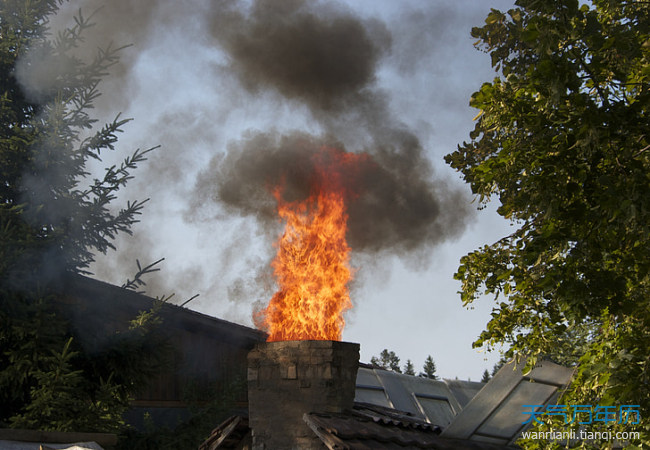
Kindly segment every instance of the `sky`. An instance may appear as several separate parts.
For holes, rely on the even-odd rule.
[[[479,380],[485,368],[490,370],[500,355],[471,347],[489,319],[493,301],[487,298],[464,308],[457,293],[461,284],[452,278],[462,256],[509,233],[509,224],[497,216],[495,204],[480,210],[468,187],[442,159],[468,138],[477,111],[468,106],[470,95],[494,76],[489,55],[474,48],[470,29],[482,24],[491,7],[507,11],[513,3],[505,0],[410,1],[374,0],[344,2],[287,0],[162,0],[138,2],[127,0],[70,0],[52,21],[53,29],[72,23],[73,14],[91,15],[95,25],[85,31],[84,52],[100,47],[129,45],[102,84],[94,113],[103,123],[118,115],[134,119],[125,126],[115,151],[90,168],[96,174],[138,149],[160,146],[134,174],[134,179],[120,194],[118,201],[150,199],[132,236],[118,237],[115,250],[99,256],[91,269],[95,278],[120,285],[136,272],[136,259],[145,264],[162,258],[161,271],[146,278],[148,296],[174,295],[171,301],[179,305],[199,293],[186,308],[252,327],[252,311],[269,301],[275,289],[269,266],[281,229],[265,184],[289,173],[290,183],[300,190],[304,156],[323,145],[332,145],[349,152],[368,152],[379,169],[364,180],[362,199],[349,206],[349,239],[355,276],[350,286],[353,308],[346,316],[343,340],[361,343],[361,360],[366,362],[386,348],[420,368],[430,354],[441,377]]]

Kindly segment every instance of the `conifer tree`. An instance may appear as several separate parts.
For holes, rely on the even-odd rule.
[[[385,349],[381,352],[379,357],[371,357],[371,364],[377,367],[396,372],[401,373],[401,369],[399,365],[400,359],[395,353],[394,351],[389,351]]]
[[[91,179],[85,164],[90,160],[101,160],[103,152],[115,150],[118,134],[129,120],[118,117],[100,128],[90,112],[99,93],[100,81],[117,61],[118,48],[99,49],[91,62],[80,59],[78,50],[90,21],[79,14],[73,27],[48,35],[48,19],[58,11],[59,0],[7,0],[0,3],[0,406],[0,427],[8,426],[65,431],[114,431],[122,425],[121,413],[128,407],[129,396],[135,386],[155,364],[144,352],[156,327],[157,317],[148,314],[113,341],[121,350],[99,357],[85,353],[75,339],[70,326],[53,307],[54,286],[67,274],[85,273],[95,254],[113,248],[112,241],[118,233],[129,232],[146,200],[128,202],[120,208],[113,208],[117,192],[132,177],[131,172],[152,149],[132,152],[120,165],[108,167],[100,178]],[[112,370],[120,357],[136,362],[123,374]]]
[[[411,360],[409,358],[406,363],[404,367],[404,371],[403,373],[405,374],[414,376],[415,375],[415,371],[414,366]]]
[[[427,357],[423,366],[423,371],[418,376],[436,380],[439,378],[435,374],[436,370],[436,366],[434,361],[431,355],[427,356]]]

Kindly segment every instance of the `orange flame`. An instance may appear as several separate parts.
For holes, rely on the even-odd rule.
[[[338,150],[325,148],[313,158],[316,166],[311,195],[303,201],[285,202],[282,197],[283,185],[276,187],[272,192],[278,203],[278,215],[286,222],[285,231],[276,244],[277,254],[271,265],[280,288],[272,297],[268,306],[255,317],[257,325],[269,332],[268,341],[299,340],[340,340],[345,322],[342,314],[352,306],[347,285],[353,276],[349,263],[350,249],[346,241],[347,222],[346,199],[353,194],[345,186],[346,178],[359,160],[367,159],[366,155],[346,153]]]

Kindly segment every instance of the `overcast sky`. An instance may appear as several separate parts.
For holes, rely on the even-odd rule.
[[[510,227],[490,208],[478,211],[468,188],[442,158],[467,138],[477,112],[468,107],[469,95],[494,77],[488,55],[473,48],[470,27],[481,25],[491,7],[507,11],[513,2],[500,0],[410,1],[376,0],[341,2],[210,0],[166,0],[135,2],[128,0],[74,0],[66,5],[52,25],[67,24],[79,8],[86,17],[95,11],[96,26],[87,31],[86,47],[130,44],[104,83],[95,114],[105,122],[119,113],[134,119],[121,134],[117,151],[94,170],[124,158],[132,149],[161,146],[139,170],[120,200],[151,198],[133,235],[117,240],[118,251],[99,256],[93,269],[96,278],[119,285],[135,272],[135,258],[145,263],[164,257],[161,273],[148,279],[148,295],[174,294],[175,304],[201,294],[186,307],[251,327],[253,307],[265,304],[275,291],[268,267],[281,226],[268,213],[271,199],[264,196],[264,180],[300,159],[300,141],[312,146],[335,143],[349,152],[368,151],[383,169],[367,186],[375,201],[350,205],[352,260],[357,274],[350,288],[354,307],[347,315],[343,339],[360,343],[362,362],[386,348],[420,369],[427,355],[432,355],[441,377],[477,380],[500,357],[470,348],[488,320],[493,301],[486,299],[471,309],[462,307],[453,275],[463,255],[508,233]]]

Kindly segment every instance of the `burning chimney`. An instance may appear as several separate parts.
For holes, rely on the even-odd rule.
[[[301,341],[282,341],[259,343],[248,355],[249,424],[252,431],[253,449],[266,450],[305,449],[323,449],[323,444],[303,420],[303,414],[313,412],[324,412],[337,413],[353,407],[356,380],[359,358],[359,344],[336,341],[305,340]]]

